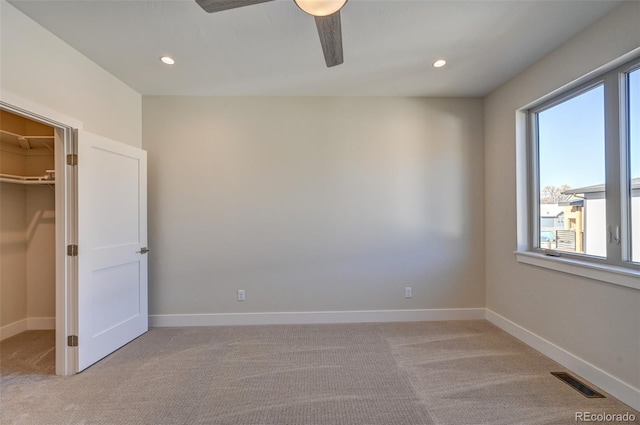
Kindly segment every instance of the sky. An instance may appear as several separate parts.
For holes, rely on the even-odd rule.
[[[540,188],[549,185],[559,186],[566,184],[573,188],[605,183],[604,146],[604,86],[597,86],[589,91],[544,111],[539,114]],[[640,177],[640,69],[629,74],[630,128],[631,177]]]

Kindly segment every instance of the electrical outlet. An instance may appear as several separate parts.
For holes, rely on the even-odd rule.
[[[405,298],[412,298],[412,287],[405,287]]]
[[[237,293],[237,300],[240,301],[245,301],[245,290],[238,290]]]

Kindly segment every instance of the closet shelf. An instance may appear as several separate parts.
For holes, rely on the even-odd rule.
[[[23,135],[0,129],[0,141],[15,145],[27,150],[40,147],[45,147],[51,150],[53,150],[54,135]]]
[[[14,183],[18,184],[31,185],[48,185],[55,184],[55,170],[46,170],[46,174],[42,176],[20,176],[0,173],[0,182]]]

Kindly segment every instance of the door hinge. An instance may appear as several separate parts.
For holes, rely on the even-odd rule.
[[[73,166],[79,165],[78,164],[78,158],[77,154],[68,154],[67,157],[67,164]]]
[[[67,248],[67,255],[70,256],[77,256],[78,254],[78,245],[68,245]]]
[[[69,335],[67,339],[67,345],[70,347],[77,347],[78,345],[78,336],[76,335]]]

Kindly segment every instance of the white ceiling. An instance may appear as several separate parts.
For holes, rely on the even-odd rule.
[[[281,0],[213,14],[206,13],[192,0],[154,0],[102,1],[98,0],[52,1],[12,0],[13,5],[143,95],[371,95],[394,96],[483,96],[510,79],[620,4],[614,0],[514,1],[350,0],[341,12],[345,64],[326,69],[313,18],[300,11],[291,0]],[[159,57],[166,54],[173,56],[178,63],[171,67],[161,64]],[[442,69],[432,68],[431,63],[442,56],[450,63]]]

